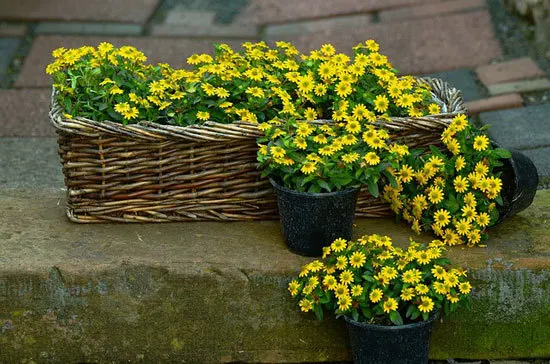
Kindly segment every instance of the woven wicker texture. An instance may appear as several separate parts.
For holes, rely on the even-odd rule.
[[[52,95],[50,119],[58,134],[59,151],[67,190],[67,215],[71,221],[82,223],[115,222],[151,222],[221,220],[229,221],[274,219],[278,217],[275,195],[267,179],[262,179],[256,167],[256,138],[262,134],[254,124],[238,122],[229,125],[210,122],[200,126],[181,127],[144,122],[126,126],[108,121],[98,122],[82,118],[64,119],[61,108],[55,100],[55,91]],[[392,118],[392,122],[384,122],[384,127],[389,128],[392,139],[397,138],[411,147],[430,144],[440,144],[439,135],[456,114],[465,111],[460,92],[438,79],[421,79],[431,86],[434,99],[440,103],[443,114],[419,118]],[[387,205],[363,190],[358,199],[357,216],[386,216],[391,213]]]

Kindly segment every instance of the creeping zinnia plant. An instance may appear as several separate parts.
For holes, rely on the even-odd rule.
[[[498,205],[504,205],[501,195],[502,185],[499,168],[503,165],[500,159],[511,157],[510,151],[500,148],[494,148],[482,129],[478,129],[470,124],[465,115],[458,115],[444,131],[441,138],[444,148],[429,146],[429,150],[414,150],[399,160],[399,166],[393,173],[396,179],[394,185],[385,185],[383,197],[391,204],[393,211],[410,223],[414,232],[432,231],[449,245],[465,244],[472,246],[482,243],[487,237],[486,228],[496,223],[499,218]]]
[[[320,320],[323,316],[323,308],[338,315],[345,315],[359,322],[383,325],[401,325],[427,319],[441,310],[446,314],[453,312],[462,304],[466,303],[472,286],[466,279],[466,270],[449,267],[449,261],[444,257],[445,243],[439,240],[434,240],[427,246],[411,241],[407,249],[396,247],[388,236],[380,236],[375,234],[362,237],[356,241],[336,240],[328,247],[324,248],[323,261],[316,260],[304,266],[298,278],[291,281],[288,286],[289,293],[296,299],[302,312],[313,311]]]

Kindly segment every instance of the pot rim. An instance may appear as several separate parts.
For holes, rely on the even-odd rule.
[[[300,196],[306,196],[312,198],[321,198],[335,196],[348,194],[353,193],[358,193],[361,187],[353,187],[343,190],[339,191],[327,192],[314,193],[297,191],[292,189],[287,188],[279,184],[273,177],[269,177],[269,181],[273,187],[280,191],[290,194]]]
[[[371,330],[378,331],[386,331],[405,330],[414,329],[430,325],[439,317],[440,311],[437,311],[429,317],[425,322],[424,320],[417,322],[403,325],[399,326],[388,326],[371,324],[358,322],[351,318],[347,316],[343,316],[345,321],[349,324],[358,327]]]

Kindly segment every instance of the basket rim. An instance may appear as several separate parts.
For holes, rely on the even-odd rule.
[[[192,141],[226,141],[230,140],[256,138],[264,134],[257,128],[259,124],[240,120],[236,120],[228,124],[211,121],[207,121],[202,124],[185,126],[162,124],[144,120],[127,125],[107,120],[102,122],[78,116],[68,120],[63,115],[61,105],[56,101],[57,90],[52,86],[49,116],[50,122],[58,131],[92,137],[97,137],[105,133],[143,139],[160,141],[169,138],[179,138]],[[447,92],[437,96],[444,96],[443,102],[448,106],[450,97],[454,97],[458,101],[452,111],[444,113],[417,117],[390,117],[391,121],[378,119],[375,124],[388,126],[390,128],[398,128],[403,127],[413,119],[421,124],[431,123],[442,124],[442,119],[446,119],[466,111],[460,90],[450,86],[447,82],[437,78],[425,77],[416,77],[416,79],[431,86],[437,85]],[[320,119],[312,121],[324,123],[333,121],[328,119]]]

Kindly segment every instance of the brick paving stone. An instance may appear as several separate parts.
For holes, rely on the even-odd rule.
[[[89,36],[85,37],[69,36],[38,36],[34,41],[30,52],[26,58],[19,76],[15,84],[16,87],[49,87],[51,83],[50,77],[45,74],[45,68],[51,61],[51,52],[55,49],[62,46],[68,48],[79,47],[85,45],[97,46],[101,41],[112,42],[115,46],[130,45],[135,46],[146,54],[150,63],[165,62],[176,68],[185,65],[187,58],[194,53],[213,53],[213,43],[225,42],[235,49],[240,49],[241,40],[214,40],[171,39],[154,37],[105,37]]]
[[[380,21],[394,21],[403,20],[433,16],[436,16],[444,14],[460,12],[471,10],[476,10],[486,8],[486,0],[451,0],[438,3],[414,6],[406,7],[390,10],[383,11],[379,13],[379,17]]]
[[[0,137],[35,137],[54,136],[55,132],[53,127],[49,122],[48,116],[51,92],[49,89],[27,89],[21,90],[10,89],[6,90],[0,90],[0,118],[2,125],[0,129]]]
[[[381,52],[387,55],[397,69],[403,73],[418,74],[424,74],[453,69],[474,67],[486,63],[500,55],[500,47],[498,42],[495,38],[489,13],[485,10],[461,14],[457,14],[431,18],[393,23],[381,23],[359,28],[352,28],[333,34],[321,30],[313,34],[279,37],[270,40],[285,40],[292,41],[301,51],[308,51],[319,47],[325,43],[333,43],[339,51],[350,51],[352,47],[368,38],[373,38],[381,44]]]
[[[124,35],[128,36],[135,35],[140,35],[142,31],[142,26],[135,24],[107,23],[72,22],[69,23],[65,22],[40,22],[34,29],[34,34],[64,34],[87,35]]]
[[[20,39],[14,38],[0,38],[0,81],[6,76],[8,67],[11,63],[13,56],[20,44]]]
[[[190,9],[179,6],[174,9],[168,13],[163,24],[176,25],[201,26],[210,25],[214,23],[215,18],[216,14],[214,11],[198,10]]]
[[[46,20],[83,21],[107,21],[137,23],[144,24],[154,12],[160,0],[88,0],[84,1],[66,0],[37,0],[9,1],[0,1],[0,19],[7,20],[22,20],[27,21]]]
[[[268,24],[274,24],[306,19],[324,18],[339,15],[344,15],[371,12],[417,4],[424,4],[438,2],[440,0],[333,0],[303,0],[299,1],[291,0],[251,0],[249,6],[242,11],[235,19],[236,22],[257,24],[261,25]]]
[[[292,23],[265,26],[265,36],[272,39],[279,36],[298,35],[308,33],[314,33],[320,31],[326,31],[331,28],[333,32],[337,31],[341,31],[347,28],[354,27],[363,27],[372,23],[372,14],[360,14],[358,15],[342,16],[334,17],[327,19],[322,19],[303,21]]]
[[[540,69],[533,59],[526,57],[516,59],[501,63],[485,65],[479,67],[475,70],[479,78],[486,86],[502,83],[528,79],[544,77],[546,76],[545,72]]]
[[[550,104],[544,104],[516,109],[485,112],[480,114],[480,119],[483,125],[492,125],[488,130],[488,135],[503,146],[520,150],[523,149],[532,149],[542,147],[550,147]]]
[[[22,37],[26,35],[27,31],[27,26],[23,24],[12,24],[0,23],[0,37]]]
[[[516,93],[501,95],[473,101],[465,102],[465,106],[468,111],[470,115],[478,114],[483,112],[506,109],[518,108],[523,106],[523,100],[520,94]]]
[[[475,80],[475,76],[472,70],[468,69],[459,69],[450,71],[440,72],[424,75],[422,76],[428,77],[439,78],[445,81],[450,85],[461,91],[464,101],[470,101],[482,98],[482,94],[480,91],[480,87]]]
[[[214,24],[202,26],[190,25],[183,25],[162,24],[151,27],[151,35],[156,36],[183,37],[201,37],[205,38],[209,37],[213,37],[221,39],[238,38],[238,39],[257,40],[259,39],[257,27],[252,25],[235,24],[225,25]]]
[[[550,81],[545,78],[530,80],[518,81],[507,83],[503,83],[487,86],[488,91],[492,95],[498,95],[516,92],[522,93],[523,92],[531,92],[545,90],[550,89]]]

